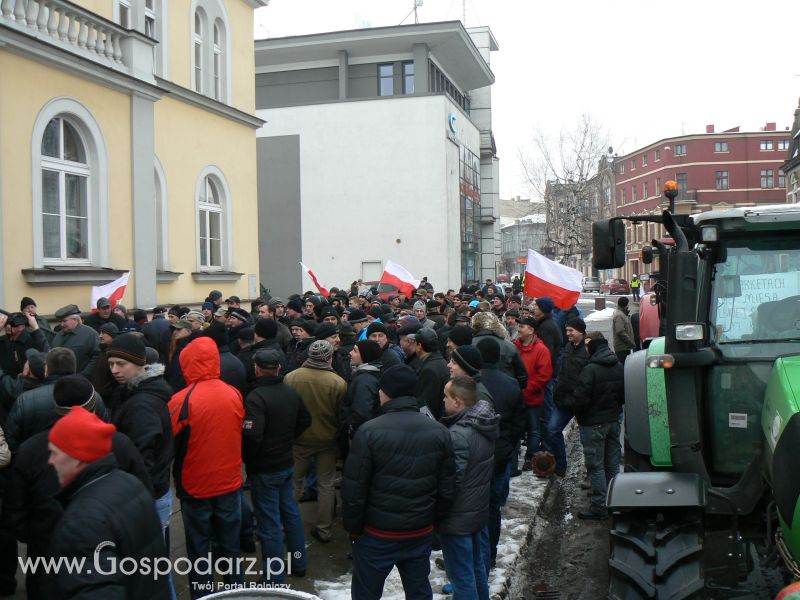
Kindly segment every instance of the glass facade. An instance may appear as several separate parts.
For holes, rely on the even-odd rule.
[[[460,146],[460,179],[459,183],[460,193],[460,222],[462,257],[462,281],[479,280],[480,266],[481,237],[480,228],[480,158],[464,146]]]

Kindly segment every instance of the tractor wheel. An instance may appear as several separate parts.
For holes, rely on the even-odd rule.
[[[703,528],[701,515],[693,511],[665,512],[655,513],[632,512],[614,514],[610,537],[611,545],[609,563],[610,582],[608,598],[615,600],[687,600],[705,597],[702,562],[703,546]]]

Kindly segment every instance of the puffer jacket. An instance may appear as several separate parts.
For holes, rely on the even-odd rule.
[[[208,337],[200,337],[188,345],[181,354],[180,365],[187,382],[187,387],[173,395],[168,404],[173,433],[177,439],[173,469],[176,490],[178,497],[208,498],[232,492],[241,488],[242,482],[241,466],[242,458],[241,446],[244,411],[242,396],[238,390],[220,379],[220,356],[214,341]]]
[[[439,525],[439,534],[470,535],[481,530],[488,523],[491,481],[495,470],[495,444],[499,431],[499,418],[488,403],[480,399],[476,404],[454,415],[443,417],[442,424],[448,427],[452,438],[455,461],[455,491],[453,501]]]
[[[454,478],[454,460],[451,436],[444,426],[419,412],[416,399],[410,396],[402,396],[386,402],[381,408],[383,414],[363,424],[354,437],[343,472],[341,491],[343,503],[343,523],[346,530],[355,535],[368,531],[372,536],[405,538],[416,535],[427,535],[452,501]]]
[[[568,340],[563,349],[562,369],[554,391],[554,401],[557,406],[563,408],[562,404],[563,398],[572,393],[583,369],[589,360],[589,354],[582,340],[577,346]]]
[[[532,344],[523,345],[521,338],[517,338],[513,343],[517,350],[528,372],[528,378],[527,385],[523,391],[523,398],[527,406],[541,406],[544,401],[544,389],[552,377],[552,363],[549,350],[542,340],[534,336]]]
[[[147,559],[152,566],[154,559],[166,556],[162,530],[152,497],[143,484],[134,476],[119,469],[113,455],[109,455],[88,465],[59,495],[59,499],[66,508],[53,533],[49,554],[53,557],[64,557],[68,560],[83,560],[93,567],[76,572],[71,569],[59,569],[57,575],[46,578],[47,598],[76,598],[104,600],[114,598],[131,598],[170,599],[169,581],[166,575],[156,577],[144,574],[135,569],[133,574],[127,575],[130,571],[119,568],[122,558],[133,559],[138,566]],[[112,559],[116,562],[117,568],[113,569]],[[94,564],[103,565],[95,569]]]
[[[170,488],[170,467],[173,457],[173,442],[168,404],[173,391],[163,376],[164,367],[157,363],[145,367],[141,375],[133,379],[125,386],[119,386],[115,392],[115,398],[111,418],[118,431],[127,435],[140,452],[152,481],[155,497],[160,499]]]
[[[380,414],[379,389],[379,381],[381,373],[381,359],[371,363],[359,365],[354,371],[348,386],[348,391],[346,399],[347,409],[344,411],[349,434],[351,439],[361,425]]]
[[[311,425],[295,440],[298,445],[322,447],[333,445],[336,441],[340,426],[340,417],[341,403],[347,391],[347,383],[332,370],[304,366],[285,375],[284,382],[299,392],[311,417]]]
[[[607,340],[603,340],[591,356],[588,363],[581,372],[578,382],[571,394],[565,397],[563,402],[566,408],[573,410],[580,426],[589,426],[603,424],[615,421],[619,418],[621,406],[624,402],[623,366],[608,346]]]

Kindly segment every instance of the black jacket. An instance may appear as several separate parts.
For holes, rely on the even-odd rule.
[[[244,364],[246,380],[249,385],[256,380],[255,370],[253,357],[259,350],[266,349],[274,349],[281,353],[281,368],[282,372],[286,370],[287,364],[287,359],[279,342],[274,338],[270,339],[263,339],[256,342],[249,349],[240,350],[237,358]]]
[[[49,545],[52,534],[63,512],[61,505],[56,498],[60,488],[55,470],[49,464],[48,431],[40,431],[21,445],[10,467],[10,483],[3,501],[3,517],[15,533],[16,539],[28,545],[28,555],[43,556]],[[119,467],[138,478],[152,496],[152,485],[141,455],[128,437],[120,432],[114,432],[112,442],[112,451]]]
[[[541,339],[551,352],[553,372],[553,379],[559,375],[561,363],[561,352],[563,345],[563,340],[560,326],[553,318],[551,314],[545,313],[538,321],[537,336]]]
[[[58,496],[65,510],[53,533],[49,554],[54,557],[63,557],[67,560],[83,559],[93,568],[77,573],[63,568],[53,577],[48,578],[47,584],[52,587],[47,596],[66,600],[72,598],[107,600],[128,598],[169,599],[170,595],[168,579],[166,575],[155,578],[152,573],[146,575],[138,572],[125,576],[122,569],[112,569],[111,559],[115,560],[118,568],[120,559],[130,557],[141,565],[145,557],[152,564],[155,559],[166,555],[161,527],[152,496],[137,478],[119,469],[112,454],[88,465]],[[95,568],[95,560],[102,568]],[[103,546],[102,542],[113,542]]]
[[[381,359],[372,363],[359,365],[352,374],[348,387],[348,391],[345,401],[346,407],[345,422],[348,428],[349,436],[353,437],[360,426],[380,414],[379,389],[379,381],[381,373]]]
[[[487,401],[479,400],[476,404],[454,415],[443,417],[442,424],[448,427],[452,438],[455,461],[455,493],[452,504],[446,512],[439,526],[440,534],[469,535],[479,531],[488,523],[491,482],[495,469],[495,441],[498,435],[498,417]]]
[[[500,370],[514,378],[518,383],[520,390],[525,389],[528,382],[528,373],[519,353],[513,343],[505,339],[502,339],[489,330],[485,329],[479,331],[474,334],[472,344],[476,346],[481,340],[488,339],[494,340],[499,347],[500,355],[499,360],[497,365]]]
[[[91,314],[84,319],[84,324],[93,329],[99,333],[101,326],[105,324],[112,323],[122,332],[127,327],[127,320],[112,311],[110,314],[108,319],[103,320],[97,312]]]
[[[526,409],[518,383],[515,379],[502,372],[495,365],[486,365],[480,372],[482,382],[492,396],[495,413],[500,417],[498,437],[495,444],[495,468],[500,471],[511,460],[514,449],[526,426]]]
[[[309,338],[303,338],[298,341],[291,352],[288,357],[288,365],[285,375],[296,369],[300,368],[307,358],[308,356],[308,349],[315,340],[314,336]]]
[[[112,421],[119,431],[127,435],[140,452],[152,480],[155,497],[160,498],[168,491],[170,484],[170,467],[173,457],[173,432],[167,405],[173,393],[171,388],[163,377],[163,366],[159,364],[146,366],[143,374],[127,384],[116,389],[112,411]]]
[[[583,341],[576,346],[572,342],[567,341],[563,348],[562,369],[554,391],[554,401],[557,406],[564,408],[562,405],[563,399],[571,393],[577,383],[583,369],[589,361],[589,355],[587,350]]]
[[[434,350],[423,359],[420,359],[420,367],[418,373],[418,382],[416,398],[420,407],[427,406],[436,420],[440,419],[443,413],[443,407],[444,387],[451,377],[446,361],[438,351]]]
[[[293,448],[294,440],[311,425],[311,417],[297,391],[283,382],[283,376],[265,377],[256,378],[253,386],[245,399],[245,414],[243,426],[242,448],[244,461],[248,475],[281,471],[293,466]]]
[[[41,352],[45,352],[49,349],[49,345],[42,330],[38,329],[32,332],[23,331],[17,339],[12,342],[8,336],[0,336],[0,369],[7,374],[15,376],[21,373],[27,361],[26,352],[29,349],[35,349]]]
[[[607,341],[603,339],[604,343],[597,348],[582,371],[577,384],[574,389],[572,394],[566,397],[563,402],[566,408],[574,410],[577,421],[582,426],[589,426],[609,423],[619,419],[621,406],[624,402],[623,366],[608,346]]]
[[[385,532],[409,532],[418,531],[435,524],[452,501],[454,478],[454,462],[452,442],[446,428],[418,411],[417,402],[413,397],[407,396],[390,400],[382,408],[383,414],[363,424],[352,441],[350,452],[344,467],[341,489],[343,504],[343,523],[346,530],[353,534],[361,534],[366,526]]]
[[[247,390],[247,384],[245,368],[244,364],[231,352],[228,346],[223,346],[219,348],[220,358],[220,373],[219,378],[226,383],[236,388],[244,396]]]

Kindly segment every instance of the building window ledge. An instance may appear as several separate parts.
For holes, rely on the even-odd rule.
[[[157,270],[157,283],[172,283],[178,279],[184,273],[180,272],[176,272],[165,270]]]
[[[199,272],[193,272],[192,276],[195,282],[232,282],[240,280],[244,273],[225,271],[203,271]]]
[[[49,267],[21,269],[25,282],[33,286],[63,286],[83,284],[100,285],[110,282],[118,278],[128,270],[126,269],[100,268],[89,266],[85,267],[65,266],[47,266]]]

